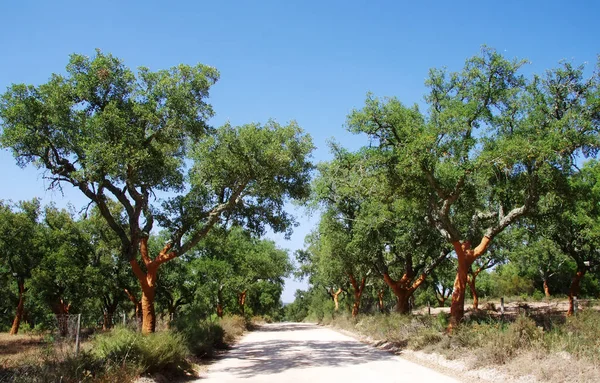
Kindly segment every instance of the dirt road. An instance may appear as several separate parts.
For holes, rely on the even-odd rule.
[[[196,382],[200,383],[221,382],[289,382],[293,383],[306,382],[314,383],[321,382],[355,382],[374,383],[397,382],[438,382],[442,383],[459,381],[422,366],[364,344],[332,330],[314,325],[297,323],[267,324],[259,330],[248,334],[223,358],[210,367],[204,377]]]

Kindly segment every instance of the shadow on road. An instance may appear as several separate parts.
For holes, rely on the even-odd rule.
[[[279,332],[294,331],[311,330],[319,328],[319,326],[315,324],[305,323],[275,323],[273,324],[261,325],[256,329],[262,332]]]
[[[376,361],[384,361],[393,358],[391,354],[373,349],[356,341],[327,341],[309,340],[305,341],[295,340],[271,340],[259,342],[241,344],[229,353],[228,358],[235,358],[241,362],[230,373],[242,378],[250,378],[257,375],[274,374],[282,372],[289,369],[309,367],[337,367],[354,365]],[[282,328],[286,325],[280,325],[272,328],[264,327],[259,331],[286,331]],[[302,331],[299,324],[287,326],[289,330]],[[315,325],[306,325],[305,329],[315,329]]]

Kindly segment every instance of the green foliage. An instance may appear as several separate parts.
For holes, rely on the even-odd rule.
[[[107,333],[98,335],[94,338],[92,351],[97,358],[122,364],[129,364],[138,365],[144,371],[158,371],[168,367],[179,368],[185,364],[185,359],[189,352],[186,346],[186,342],[184,336],[175,332],[165,331],[147,335],[143,335],[123,327],[118,327]]]
[[[225,332],[223,328],[220,324],[205,320],[200,320],[190,315],[184,315],[178,317],[173,324],[173,326],[179,334],[182,334],[186,342],[188,348],[193,355],[200,357],[213,356],[215,349],[220,349],[225,347]]]

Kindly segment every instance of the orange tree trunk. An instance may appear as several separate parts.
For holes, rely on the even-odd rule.
[[[247,294],[247,290],[244,290],[238,294],[238,301],[240,309],[242,315],[245,315],[245,305]]]
[[[142,298],[141,302],[142,314],[142,333],[146,334],[155,332],[156,326],[156,318],[154,302],[155,294],[155,287],[153,284],[152,286],[142,287]]]
[[[390,288],[397,299],[397,303],[395,309],[396,312],[403,314],[408,314],[410,311],[410,305],[409,300],[412,295],[425,278],[424,274],[415,281],[415,282],[411,284],[411,276],[405,273],[401,279],[397,281],[393,280],[386,271],[383,276],[386,283]]]
[[[339,296],[342,292],[342,289],[340,288],[335,292],[334,293],[332,289],[330,292],[330,296],[331,295],[334,302],[335,310],[336,311],[338,311],[339,307]]]
[[[380,312],[383,313],[385,312],[384,301],[383,303],[384,293],[385,292],[382,288],[378,293],[378,304]]]
[[[352,311],[352,317],[355,318],[358,314],[360,310],[360,303],[363,291],[365,286],[366,279],[364,276],[361,280],[360,285],[356,280],[352,273],[347,273],[354,290],[354,299]]]
[[[53,310],[57,318],[58,323],[58,327],[59,333],[61,337],[66,337],[68,334],[68,321],[69,311],[71,307],[71,304],[66,304],[63,299],[60,299],[59,302],[53,305]]]
[[[458,267],[453,290],[452,296],[450,321],[448,329],[450,331],[460,323],[464,316],[464,301],[468,274],[474,261],[485,252],[490,242],[490,238],[484,236],[480,244],[475,249],[471,249],[470,243],[466,241],[463,243],[457,241],[453,243],[454,248],[457,255]]]
[[[549,288],[547,279],[544,279],[543,281],[543,285],[544,293],[546,297],[546,298],[550,298],[551,296]]]
[[[18,332],[21,320],[22,320],[24,309],[24,299],[25,299],[24,295],[25,291],[24,286],[24,282],[21,280],[18,281],[19,295],[19,299],[15,316],[10,332],[11,335],[16,335]]]
[[[472,274],[470,278],[467,279],[471,294],[473,298],[473,309],[477,310],[478,308],[478,297],[476,289],[476,276]]]
[[[160,265],[176,257],[177,253],[174,251],[170,251],[172,244],[170,243],[166,244],[155,259],[151,260],[148,253],[148,237],[144,237],[140,239],[140,253],[147,270],[144,274],[135,257],[132,257],[129,261],[133,271],[141,285],[142,293],[141,305],[142,317],[142,333],[146,334],[154,332],[156,328],[156,318],[154,302],[157,276],[157,272]]]
[[[574,311],[574,297],[578,296],[580,288],[580,283],[586,272],[585,270],[578,270],[575,275],[570,286],[569,293],[569,306],[567,314],[569,316],[573,315]]]
[[[142,313],[141,301],[136,298],[128,289],[124,289],[124,290],[130,301],[134,304],[135,310],[135,316],[137,321],[141,326],[143,320]]]

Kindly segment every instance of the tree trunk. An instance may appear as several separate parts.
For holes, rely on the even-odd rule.
[[[543,281],[543,287],[545,295],[545,297],[549,299],[551,296],[548,284],[548,282],[547,278],[544,278]]]
[[[438,307],[443,307],[445,306],[445,302],[447,298],[444,296],[440,296],[436,295],[436,298],[438,302]]]
[[[473,309],[476,310],[478,309],[478,297],[476,289],[476,275],[472,274],[471,273],[471,277],[467,279],[468,284],[473,298]]]
[[[103,314],[103,330],[107,330],[111,328],[112,326],[112,315],[109,315],[107,311],[104,311]]]
[[[383,290],[385,289],[381,289],[378,293],[378,305],[380,312],[380,313],[384,313],[385,311],[384,301],[383,300],[385,291]]]
[[[485,252],[492,239],[484,236],[479,244],[475,249],[471,249],[470,242],[466,241],[462,243],[460,241],[452,242],[457,255],[458,267],[453,289],[450,315],[450,321],[448,329],[450,331],[457,326],[462,320],[464,316],[464,300],[468,274],[474,261]]]
[[[364,276],[361,280],[360,284],[358,284],[354,276],[350,273],[347,273],[354,291],[354,299],[352,311],[352,317],[355,318],[358,314],[360,310],[360,303],[363,291],[365,286],[366,279]]]
[[[334,293],[332,289],[330,290],[330,294],[334,302],[335,310],[336,311],[338,311],[339,307],[339,296],[342,292],[342,289],[340,288],[335,292]]]
[[[397,303],[395,307],[395,311],[402,314],[408,314],[410,310],[409,300],[414,291],[413,287],[410,283],[410,278],[411,278],[408,274],[404,274],[402,278],[398,281],[394,281],[387,273],[384,273],[384,280],[391,289],[393,293],[397,299]]]
[[[18,281],[19,295],[19,299],[14,320],[10,331],[10,335],[17,335],[21,321],[23,316],[24,308],[24,299],[25,299],[24,295],[25,291],[24,286],[24,281],[20,280]]]
[[[217,295],[217,304],[216,311],[217,315],[219,318],[223,318],[224,310],[223,312],[222,297],[222,286],[218,288]]]
[[[412,291],[404,289],[402,290],[398,290],[398,292],[394,292],[397,298],[397,303],[395,308],[396,312],[400,313],[401,314],[409,314],[410,310],[410,305],[409,300],[412,294]]]
[[[142,311],[141,301],[136,298],[128,289],[124,289],[124,290],[130,301],[134,304],[135,310],[135,316],[138,324],[141,326],[143,320]]]
[[[247,294],[247,290],[241,291],[243,292],[238,293],[238,302],[240,309],[242,315],[245,315],[245,305]]]
[[[118,301],[116,297],[111,300],[110,296],[108,293],[104,298],[103,322],[103,330],[107,330],[113,327],[114,314],[116,311],[118,305]]]
[[[570,286],[569,293],[569,306],[567,314],[569,316],[573,315],[574,311],[574,302],[573,298],[578,296],[580,288],[580,283],[584,276],[587,270],[583,270],[579,269],[574,277]]]
[[[71,304],[66,304],[63,299],[60,299],[58,303],[54,304],[52,307],[55,314],[57,318],[58,326],[59,333],[61,337],[66,337],[68,334],[68,325],[69,325],[68,321],[69,311],[71,307]]]
[[[155,332],[156,326],[156,318],[154,302],[155,294],[155,286],[147,286],[146,288],[142,287],[142,298],[141,302],[142,314],[142,333],[146,334]]]

